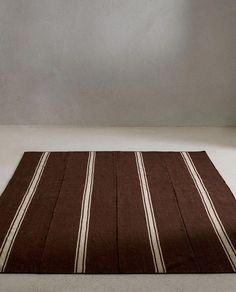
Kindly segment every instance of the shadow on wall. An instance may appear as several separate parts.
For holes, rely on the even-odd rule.
[[[236,23],[236,9],[234,1],[210,0],[191,1],[187,0],[149,1],[138,0],[118,1],[70,1],[65,3],[54,0],[31,1],[5,0],[0,3],[1,46],[0,51],[0,124],[67,124],[83,126],[94,125],[122,126],[201,125],[236,125],[236,84],[234,78],[236,73],[234,63],[236,56],[234,30]]]

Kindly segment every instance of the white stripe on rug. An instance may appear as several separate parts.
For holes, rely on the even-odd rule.
[[[20,228],[26,213],[34,195],[42,175],[49,156],[51,154],[48,152],[44,152],[41,156],[30,183],[24,196],[21,202],[13,219],[0,249],[0,272],[4,272],[6,266],[16,237]]]
[[[148,233],[153,259],[156,274],[157,273],[165,273],[166,269],[161,248],[160,241],[157,229],[156,222],[153,209],[151,197],[148,183],[142,154],[141,152],[135,152],[136,161],[137,169],[139,177],[140,184],[144,208]]]
[[[96,152],[90,152],[89,154],[87,166],[86,177],[83,196],[82,203],[80,220],[78,236],[76,250],[74,268],[74,272],[77,273],[84,273],[86,270],[86,261],[87,249],[87,245],[89,226],[90,214],[91,204],[91,200],[93,188],[94,175],[95,163]]]
[[[211,223],[220,242],[225,252],[232,267],[234,272],[236,271],[236,252],[234,247],[222,223],[216,210],[209,194],[205,185],[202,180],[200,175],[197,170],[193,162],[191,157],[188,152],[181,152],[182,157],[192,178],[197,190],[198,190],[201,199]]]

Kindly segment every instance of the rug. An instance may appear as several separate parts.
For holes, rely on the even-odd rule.
[[[0,198],[0,271],[7,273],[104,273],[110,274],[123,273],[223,273],[236,271],[236,200],[205,152],[25,152],[11,180]]]

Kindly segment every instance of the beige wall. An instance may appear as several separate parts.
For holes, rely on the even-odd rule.
[[[0,124],[67,124],[83,126],[92,125],[141,125],[145,126],[174,125],[236,125],[236,0],[230,0],[66,0],[0,0]]]

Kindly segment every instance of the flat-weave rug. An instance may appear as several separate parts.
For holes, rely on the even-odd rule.
[[[205,152],[95,152],[25,152],[11,180],[0,198],[0,271],[9,273],[215,273],[236,272],[236,200]]]

